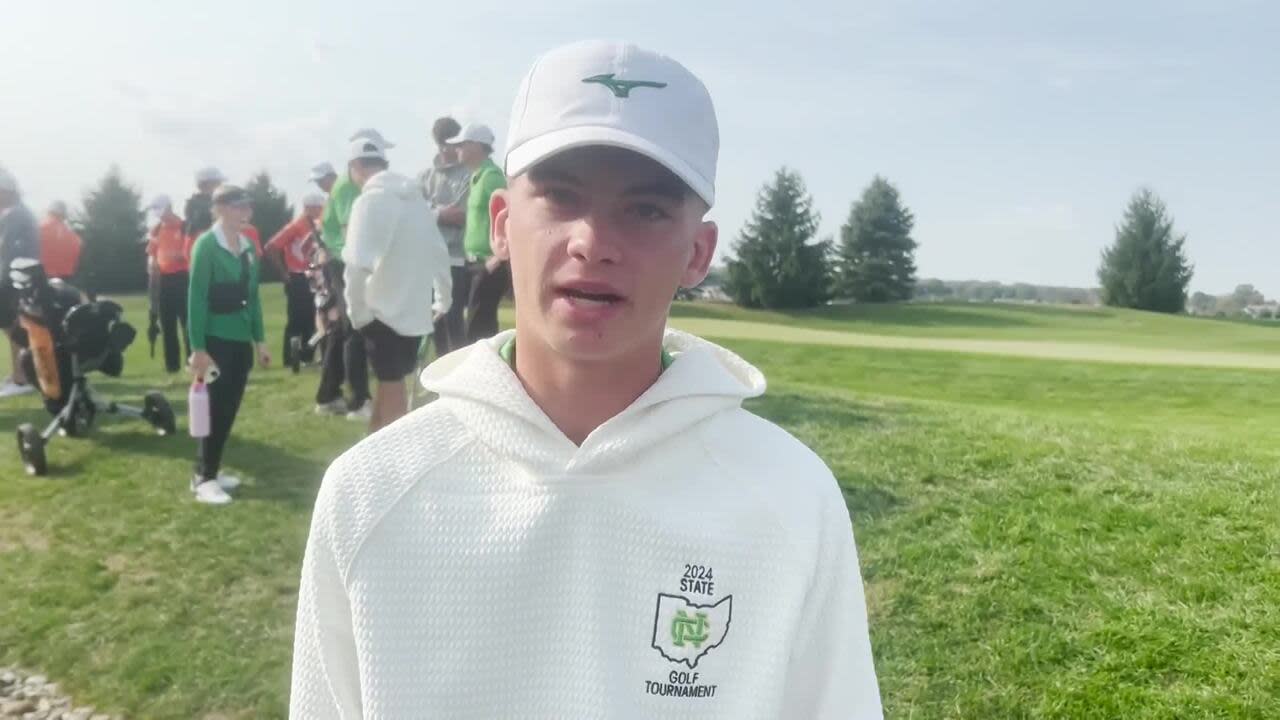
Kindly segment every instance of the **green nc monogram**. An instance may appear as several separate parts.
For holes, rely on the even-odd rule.
[[[628,98],[632,90],[640,87],[661,89],[666,87],[667,83],[651,81],[637,81],[616,79],[614,73],[607,73],[584,78],[582,83],[596,83],[604,86],[611,90],[617,98]]]
[[[696,613],[695,617],[690,618],[684,610],[678,610],[672,621],[671,631],[673,644],[678,647],[684,647],[686,643],[692,644],[695,648],[700,648],[702,643],[708,639],[708,628],[707,615],[703,613]]]

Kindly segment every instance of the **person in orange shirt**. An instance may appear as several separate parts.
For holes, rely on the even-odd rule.
[[[50,207],[46,217],[40,224],[40,260],[47,276],[51,279],[56,278],[69,282],[76,273],[82,249],[82,239],[67,223],[67,205],[61,201],[56,201]]]
[[[169,197],[161,195],[151,202],[150,209],[159,216],[159,223],[151,230],[147,248],[149,276],[157,286],[157,300],[164,352],[166,372],[173,373],[181,369],[182,358],[190,356],[190,348],[187,325],[187,303],[189,276],[189,265],[183,219],[173,212]],[[178,331],[181,326],[182,349],[186,354],[179,355]]]
[[[293,364],[291,346],[293,338],[299,338],[301,345],[299,363],[312,363],[315,349],[307,343],[316,331],[314,300],[306,274],[315,246],[314,234],[325,205],[325,195],[314,193],[303,197],[303,213],[277,233],[265,246],[265,256],[284,280],[287,308],[287,321],[283,342],[286,367]]]

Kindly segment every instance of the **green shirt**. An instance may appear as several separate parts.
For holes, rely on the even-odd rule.
[[[216,226],[197,238],[192,249],[188,301],[188,326],[191,349],[206,350],[206,338],[211,335],[225,340],[264,342],[263,320],[258,288],[260,263],[251,240],[243,234],[240,238],[241,251],[250,257],[247,307],[233,313],[217,314],[209,312],[208,301],[209,286],[215,282],[238,282],[242,272],[241,260],[221,244],[217,232],[220,227]]]
[[[513,336],[499,348],[499,354],[503,361],[513,369],[515,368],[515,354],[516,350],[515,337]],[[663,348],[660,355],[661,370],[666,371],[674,361],[674,358]]]
[[[322,240],[334,258],[340,258],[345,244],[345,234],[354,202],[360,193],[360,189],[350,178],[348,173],[342,173],[331,188],[322,216]]]
[[[472,174],[467,202],[464,237],[464,248],[468,258],[486,259],[493,254],[490,242],[490,219],[489,212],[490,198],[495,191],[507,187],[503,171],[488,157]]]

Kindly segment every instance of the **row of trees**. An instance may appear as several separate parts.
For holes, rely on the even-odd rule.
[[[84,241],[79,273],[75,279],[77,284],[94,292],[132,292],[146,290],[145,241],[148,235],[142,197],[138,189],[127,182],[118,167],[112,167],[96,186],[83,195],[80,210],[72,214],[71,223]],[[268,172],[259,172],[245,186],[253,201],[253,222],[265,242],[293,218],[293,210],[285,194],[273,185]],[[275,279],[270,268],[264,270],[264,279]],[[181,200],[175,199],[175,211],[181,213]]]
[[[853,203],[847,222],[842,226],[838,245],[830,239],[815,240],[820,218],[799,174],[783,167],[760,192],[753,214],[741,233],[734,249],[736,257],[728,261],[724,290],[740,305],[761,308],[799,308],[815,306],[837,296],[861,302],[884,302],[910,299],[913,291],[916,269],[914,261],[915,241],[910,237],[915,218],[901,202],[897,189],[884,178],[876,176],[857,202]]]
[[[917,282],[913,299],[925,301],[953,301],[984,302],[1003,301],[1087,305],[1098,305],[1101,300],[1100,291],[1093,288],[1084,288],[1036,285],[1025,283],[1005,283],[986,281],[948,281],[937,279],[925,279]]]
[[[1276,303],[1269,300],[1251,284],[1243,284],[1237,286],[1231,294],[1216,296],[1201,292],[1194,293],[1189,300],[1188,309],[1192,314],[1224,317],[1238,317],[1251,316],[1272,319],[1276,313]]]
[[[1177,234],[1165,204],[1149,189],[1141,189],[1131,198],[1112,245],[1104,250],[1098,272],[1101,289],[1043,288],[1027,284],[949,283],[932,279],[926,288],[916,289],[912,212],[903,205],[896,187],[878,175],[852,206],[837,243],[831,239],[815,240],[820,219],[799,175],[783,167],[759,193],[755,209],[734,246],[735,257],[729,260],[723,290],[739,305],[760,308],[802,308],[822,304],[834,298],[873,303],[909,300],[913,297],[1087,303],[1099,298],[1108,305],[1171,313],[1184,312],[1193,269],[1184,252],[1186,236]]]

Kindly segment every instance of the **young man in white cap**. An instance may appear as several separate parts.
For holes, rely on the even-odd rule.
[[[347,317],[330,327],[324,345],[321,379],[316,396],[316,413],[345,415],[348,419],[368,421],[372,416],[372,402],[369,389],[365,343],[352,329]],[[343,172],[331,187],[322,218],[321,237],[328,260],[326,275],[339,286],[334,289],[342,296],[341,284],[344,273],[342,257],[351,210],[361,190],[351,179],[348,165],[347,171]],[[349,138],[349,142],[367,138],[385,151],[395,147],[375,129],[362,127]],[[351,389],[351,399],[343,400],[342,387],[344,378]]]
[[[494,134],[486,125],[468,123],[448,143],[455,151],[461,164],[471,172],[467,201],[463,241],[469,275],[469,292],[464,332],[467,344],[491,337],[498,332],[498,307],[510,286],[510,273],[505,261],[495,255],[489,243],[490,231],[489,205],[494,193],[506,187],[506,179],[502,171],[492,160]]]
[[[178,372],[182,368],[184,359],[191,354],[188,330],[189,257],[190,247],[186,233],[187,224],[172,210],[172,204],[168,195],[157,195],[148,208],[157,218],[157,222],[150,232],[146,248],[148,259],[149,282],[162,340],[165,368],[168,373]]]
[[[0,382],[0,397],[8,397],[33,392],[34,388],[24,373],[19,358],[20,347],[12,335],[18,328],[18,298],[9,274],[10,263],[17,258],[39,258],[39,236],[37,222],[34,216],[22,201],[20,189],[16,179],[7,169],[0,167],[0,327],[9,338],[11,375]]]
[[[61,279],[69,282],[77,272],[83,244],[81,237],[67,223],[68,210],[65,201],[56,201],[51,204],[45,217],[40,224],[40,260],[47,277]]]
[[[338,176],[332,165],[328,162],[322,162],[312,167],[310,175],[310,182],[316,184],[319,189],[327,196],[337,180]]]
[[[762,374],[736,355],[695,337],[664,329],[674,291],[702,280],[713,258],[718,229],[704,218],[714,199],[718,130],[710,97],[702,83],[679,63],[633,46],[596,42],[561,47],[537,61],[517,95],[505,163],[510,186],[491,201],[494,253],[511,261],[516,299],[516,329],[441,359],[424,371],[424,384],[441,398],[360,443],[330,466],[317,499],[300,588],[291,713],[294,718],[517,717],[863,720],[882,717],[854,539],[841,490],[824,462],[783,430],[741,408],[742,401],[765,391]]]
[[[374,141],[361,138],[352,142],[349,176],[362,191],[353,206],[343,252],[345,297],[350,322],[365,343],[368,362],[377,381],[369,430],[373,433],[404,415],[408,408],[408,397],[404,379],[417,365],[419,342],[432,331],[433,320],[448,310],[451,300],[451,271],[447,247],[435,224],[435,217],[414,180],[390,171],[384,150]]]
[[[315,236],[326,199],[322,193],[311,193],[303,197],[302,213],[271,238],[264,247],[264,255],[284,280],[286,300],[286,327],[284,332],[282,357],[286,366],[291,366],[295,360],[299,363],[308,364],[314,359],[314,349],[308,342],[315,332],[316,321],[314,300],[306,273],[310,264],[315,244]],[[295,338],[299,347],[299,357],[293,358]]]
[[[466,268],[466,254],[464,248],[464,229],[471,170],[458,160],[456,149],[446,141],[460,133],[461,127],[453,117],[445,116],[437,119],[432,126],[432,134],[437,150],[430,167],[420,175],[419,179],[424,197],[436,214],[437,224],[449,250],[453,288],[449,311],[434,325],[433,338],[437,357],[466,345],[464,316],[469,294],[469,275]]]

